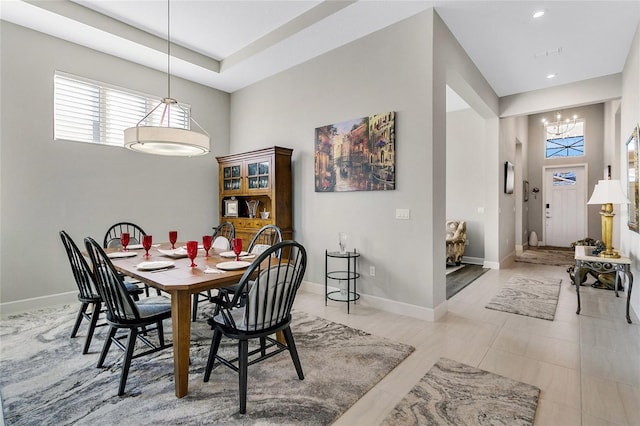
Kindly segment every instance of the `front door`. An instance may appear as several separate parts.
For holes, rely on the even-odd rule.
[[[544,193],[543,208],[545,233],[544,238],[544,244],[548,246],[569,247],[571,243],[586,237],[586,187],[586,165],[569,165],[571,166],[544,167]]]

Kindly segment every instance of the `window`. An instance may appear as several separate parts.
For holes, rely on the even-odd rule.
[[[572,171],[568,172],[553,172],[553,179],[552,186],[572,186],[576,184],[576,173]]]
[[[567,131],[563,131],[564,122],[560,124],[554,123],[545,125],[546,142],[545,149],[545,158],[558,158],[583,156],[585,151],[584,140],[584,120],[577,120],[574,127]]]
[[[147,114],[161,102],[160,98],[106,85],[66,74],[56,72],[54,78],[54,140],[64,140],[120,146],[124,144],[123,132],[126,128],[133,127]],[[189,129],[189,105],[179,104],[183,109],[174,105],[169,114],[170,126]],[[141,125],[159,125],[164,107],[160,106]]]

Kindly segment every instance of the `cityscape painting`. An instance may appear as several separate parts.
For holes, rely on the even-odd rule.
[[[315,192],[337,192],[391,190],[395,190],[395,112],[388,112],[315,128]]]

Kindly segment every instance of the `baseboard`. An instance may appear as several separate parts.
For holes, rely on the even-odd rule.
[[[500,269],[500,264],[499,262],[489,261],[484,261],[482,265],[483,265],[484,268],[496,269]]]
[[[39,297],[20,300],[12,302],[0,303],[0,316],[6,319],[8,316],[43,308],[74,303],[78,301],[77,297],[78,293],[77,291],[70,291],[72,292],[61,293],[53,295]]]
[[[447,305],[446,301],[432,309],[409,304],[403,302],[395,301],[371,295],[361,294],[358,303],[387,312],[433,322],[445,315],[447,311]],[[302,283],[302,289],[307,292],[324,296],[325,289],[324,284],[320,284],[306,281]],[[328,291],[340,290],[338,288],[329,286]]]
[[[479,265],[483,265],[484,263],[484,258],[472,257],[463,256],[462,261],[462,263]]]

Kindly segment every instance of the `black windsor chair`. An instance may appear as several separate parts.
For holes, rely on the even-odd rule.
[[[239,283],[239,288],[230,303],[219,297],[214,297],[214,302],[220,304],[220,312],[211,319],[214,331],[204,378],[207,383],[216,359],[226,366],[239,373],[239,413],[246,414],[247,376],[248,366],[273,356],[285,350],[289,351],[299,379],[303,380],[304,376],[290,327],[291,319],[291,311],[297,291],[302,281],[306,268],[307,257],[305,247],[294,241],[284,241],[268,248],[250,265],[243,275]],[[230,360],[224,358],[217,353],[223,335],[229,338],[238,340],[238,357]],[[250,339],[259,339],[260,347],[251,351],[247,348]],[[280,331],[283,333],[286,345],[268,336]],[[243,296],[247,303],[241,308],[236,308],[238,301]],[[273,255],[279,252],[283,254],[280,258]]]
[[[171,318],[171,308],[170,301],[163,297],[146,298],[144,302],[134,302],[126,291],[123,278],[115,269],[104,251],[96,241],[88,237],[84,241],[92,263],[95,276],[96,286],[107,308],[106,320],[110,328],[96,367],[101,368],[112,343],[113,343],[125,352],[121,373],[118,395],[123,396],[132,359],[147,355],[172,346],[172,344],[165,344],[162,320]],[[146,336],[148,332],[154,330],[150,326],[155,324],[158,335],[159,346],[154,345]],[[134,354],[136,340],[139,340],[151,349]],[[116,332],[121,329],[129,330],[127,335],[116,336]],[[124,337],[128,337],[126,346],[119,341]]]
[[[235,226],[230,222],[223,222],[217,227],[216,227],[212,236],[212,248],[217,248],[226,250],[230,250],[231,245],[231,241],[235,236]],[[207,301],[211,302],[212,297],[211,290],[207,290],[206,292],[194,293],[192,297],[192,322],[195,322],[197,318],[198,305],[200,301]]]
[[[101,312],[103,312],[102,305],[102,300],[96,287],[93,273],[84,257],[71,237],[64,230],[59,233],[67,254],[73,275],[79,292],[77,297],[81,304],[70,338],[76,337],[79,328],[83,319],[89,320],[89,325],[82,353],[84,354],[88,353],[94,332],[96,327],[107,325],[104,323],[98,324],[98,320]],[[127,290],[134,300],[138,300],[138,295],[142,293],[142,290],[133,284],[125,283]],[[91,307],[91,312],[86,311]]]

